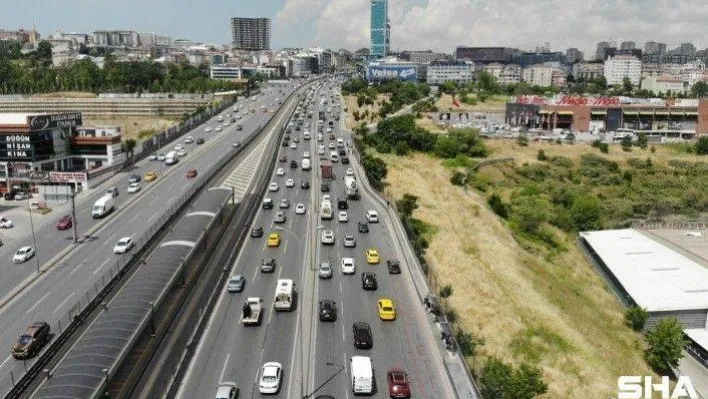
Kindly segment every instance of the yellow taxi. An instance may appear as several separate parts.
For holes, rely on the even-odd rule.
[[[375,249],[367,249],[365,252],[367,264],[378,264],[380,261],[380,257],[378,251]]]
[[[150,182],[148,181],[153,181],[157,179],[157,173],[152,171],[151,172],[147,172],[144,177],[144,180]]]
[[[396,312],[394,308],[393,300],[386,298],[380,298],[378,301],[378,312],[380,319],[385,321],[392,320],[396,320]]]
[[[270,247],[278,247],[280,243],[280,237],[279,233],[270,233],[267,240],[267,246]]]

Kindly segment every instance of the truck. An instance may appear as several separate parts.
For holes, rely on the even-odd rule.
[[[92,218],[99,218],[103,217],[107,215],[115,209],[115,203],[113,195],[104,195],[95,202],[92,211]]]
[[[293,307],[294,283],[292,279],[278,279],[275,294],[274,307],[276,311],[283,310],[292,310]]]
[[[352,389],[354,395],[361,394],[369,394],[373,393],[373,370],[371,360],[369,357],[361,356],[352,356],[350,365]]]
[[[346,189],[347,197],[349,199],[358,200],[360,197],[359,191],[358,184],[354,176],[345,176],[344,181]]]
[[[260,324],[261,318],[262,303],[262,299],[258,297],[248,297],[246,301],[243,306],[240,321],[241,324],[246,325],[256,325]]]
[[[324,199],[321,204],[320,215],[322,220],[331,220],[333,216],[333,213],[331,201],[327,199]]]
[[[325,161],[321,163],[322,180],[331,180],[333,177],[333,165],[331,161]]]
[[[165,159],[165,164],[168,165],[172,165],[177,163],[178,161],[178,156],[176,151],[171,151],[167,153]]]

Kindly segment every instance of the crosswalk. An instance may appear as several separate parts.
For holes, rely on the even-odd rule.
[[[269,140],[263,139],[257,146],[253,148],[244,161],[239,164],[233,172],[229,175],[221,186],[229,189],[233,188],[234,192],[234,198],[235,202],[240,202],[248,190],[259,166],[262,159]]]

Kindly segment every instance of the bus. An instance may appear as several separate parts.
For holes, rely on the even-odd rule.
[[[278,279],[276,287],[275,296],[274,307],[276,311],[284,310],[285,311],[289,311],[293,309],[294,297],[294,283],[292,279]]]

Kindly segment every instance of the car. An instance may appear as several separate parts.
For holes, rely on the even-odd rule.
[[[215,129],[216,132],[218,132],[222,131],[222,127],[221,126],[217,126]]]
[[[188,136],[189,137],[186,137],[184,142],[186,143],[184,144],[190,144],[194,142],[194,138],[192,136]]]
[[[34,256],[35,252],[33,248],[29,246],[19,248],[13,257],[13,262],[16,263],[21,263],[25,262],[30,259]]]
[[[401,399],[405,399],[410,398],[411,394],[409,382],[407,374],[403,370],[399,369],[392,369],[387,372],[387,376],[388,388],[390,398]]]
[[[267,240],[267,246],[270,247],[278,247],[280,243],[280,234],[278,233],[270,233]]]
[[[295,213],[300,215],[304,215],[306,213],[306,209],[304,204],[300,203],[298,203],[295,208]]]
[[[366,260],[368,264],[378,264],[380,261],[380,257],[378,252],[376,249],[370,248],[365,251],[365,254]]]
[[[242,131],[243,130],[243,126],[240,124],[239,123],[236,127],[237,132],[238,131]],[[237,118],[240,119],[241,119],[239,115]]]
[[[372,334],[371,329],[368,323],[364,322],[354,322],[353,325],[353,331],[354,345],[356,349],[371,349],[373,346],[373,338]]]
[[[130,176],[128,180],[129,183],[137,183],[141,181],[141,177],[139,175],[135,174],[134,174]]]
[[[192,178],[196,177],[198,173],[196,169],[189,169],[186,174],[187,179],[188,178]]]
[[[276,394],[280,388],[282,377],[282,364],[275,362],[269,362],[264,364],[261,370],[261,375],[259,383],[259,392],[262,394]]]
[[[341,147],[338,151],[338,154],[341,156],[345,156],[346,154],[346,150],[342,148]]]
[[[322,321],[333,322],[337,320],[337,313],[336,302],[332,300],[327,299],[319,301],[319,320]]]
[[[303,189],[309,189],[310,187],[310,183],[307,181],[302,181],[300,186],[302,190]]]
[[[62,217],[58,220],[57,226],[56,226],[58,230],[65,230],[69,229],[74,226],[73,225],[73,220],[71,216],[70,215],[66,215]]]
[[[377,283],[376,274],[374,273],[368,272],[364,272],[361,274],[362,284],[362,288],[365,290],[376,290],[377,288]]]
[[[279,204],[279,208],[282,209],[288,209],[290,206],[289,200],[286,198],[282,198]]]
[[[4,229],[6,229],[14,227],[14,222],[4,217],[0,217],[0,227]]]
[[[113,252],[114,250],[114,254],[124,254],[128,252],[134,246],[134,242],[133,242],[131,237],[123,237],[118,241],[114,247]]]
[[[227,284],[227,291],[231,293],[239,292],[243,291],[245,284],[245,277],[241,275],[234,275],[229,278],[229,280]]]
[[[339,211],[338,214],[338,221],[342,223],[344,223],[348,222],[348,216],[347,211]]]
[[[19,360],[28,359],[37,356],[41,350],[50,340],[50,325],[46,322],[42,321],[40,322],[36,322],[31,325],[20,335],[18,337],[11,349],[13,358]]]
[[[353,168],[347,168],[346,173],[347,176],[354,176],[354,172]]]
[[[294,142],[290,144],[290,149],[297,149],[297,144]]]
[[[181,149],[176,152],[179,157],[185,157],[187,154],[187,152],[183,149]]]
[[[179,151],[184,150],[184,146],[181,144],[177,144],[174,149],[175,151]]]
[[[224,127],[226,127],[230,126],[230,122],[229,121],[225,121],[223,124]]]
[[[106,190],[105,195],[115,197],[119,196],[119,191],[117,187],[110,187]]]
[[[158,154],[157,159],[159,161],[165,161],[166,159],[166,155],[164,154]]]
[[[378,313],[380,319],[386,321],[391,321],[396,319],[396,313],[392,299],[386,298],[381,298],[377,301]]]
[[[297,136],[294,140],[293,139],[294,143],[299,143],[300,141],[298,137]]]
[[[148,160],[151,161],[156,161],[158,160],[158,156],[156,154],[152,154],[148,156]]]
[[[294,179],[290,178],[288,178],[285,183],[285,186],[289,188],[290,188],[294,187],[295,183],[294,184]]]
[[[356,271],[356,267],[354,258],[348,257],[346,257],[341,259],[341,270],[342,274],[354,274]]]
[[[330,150],[334,150],[336,147],[335,143],[334,142],[330,142],[328,145],[328,147]]]
[[[292,169],[296,169],[298,168],[298,164],[297,161],[293,160],[290,163],[290,168]]]
[[[203,138],[199,138],[196,140],[196,144],[199,145],[204,144],[205,140]]]
[[[207,133],[212,131],[212,129],[210,127],[206,127],[205,132],[207,132]]]
[[[277,182],[271,182],[269,185],[268,190],[272,192],[275,192],[279,190],[279,186]]]
[[[273,203],[272,199],[265,197],[262,202],[262,207],[264,210],[268,210],[273,208]]]
[[[332,270],[331,264],[328,262],[323,262],[319,264],[318,273],[318,277],[321,279],[329,279],[331,278],[333,273]]]
[[[157,178],[158,177],[156,172],[152,171],[151,172],[147,172],[144,176],[144,180],[148,182],[150,182],[156,180]]]
[[[264,233],[264,232],[263,228],[259,226],[252,229],[250,235],[254,238],[262,237]]]
[[[307,151],[306,150],[303,154],[303,158],[310,158],[310,153]]]
[[[277,211],[274,217],[274,223],[279,224],[285,223],[287,219],[286,215],[281,211],[278,212]]]
[[[374,210],[368,210],[366,214],[366,216],[368,223],[378,223],[378,221],[379,221],[377,212]]]
[[[330,192],[330,188],[329,184],[325,183],[322,183],[321,186],[321,192],[325,193]]]
[[[286,155],[280,155],[279,160],[279,162],[287,162],[287,158]]]
[[[235,148],[239,148],[241,145],[241,143],[239,142],[235,142],[234,144],[233,142],[233,147]]]
[[[344,164],[349,164],[350,162],[348,157],[346,156],[345,156],[341,158],[341,163]]]
[[[272,258],[265,258],[267,259],[262,259],[261,266],[261,271],[266,273],[270,273],[274,271],[276,266],[276,260]]]
[[[368,224],[365,222],[358,222],[358,232],[361,233],[368,233],[369,231]]]
[[[334,245],[335,241],[334,231],[330,230],[323,230],[322,232],[321,239],[321,243],[324,245]]]
[[[396,259],[389,259],[391,260],[387,260],[387,267],[390,275],[391,274],[399,274],[401,273],[400,262]]]
[[[237,399],[240,392],[238,387],[236,383],[232,382],[221,382],[217,389],[217,392],[214,399]]]
[[[276,171],[276,175],[279,176],[284,176],[285,174],[285,172],[283,168],[278,168]]]
[[[352,248],[356,247],[356,240],[354,236],[352,235],[345,235],[343,242],[343,246],[346,248]]]

